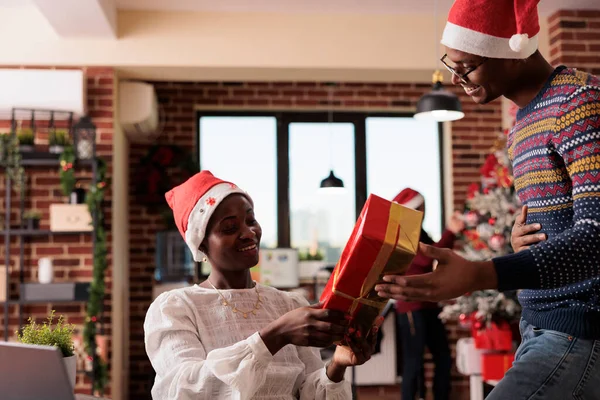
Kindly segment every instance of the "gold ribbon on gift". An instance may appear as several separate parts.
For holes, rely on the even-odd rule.
[[[384,308],[381,301],[373,300],[366,298],[378,281],[395,250],[406,254],[410,254],[410,261],[416,253],[419,241],[423,213],[402,206],[392,201],[390,208],[384,242],[361,288],[360,295],[356,297],[351,296],[338,290],[337,285],[340,271],[339,264],[335,267],[332,289],[332,293],[352,301],[352,305],[349,311],[351,315],[355,311],[358,304],[362,304],[378,308]],[[388,271],[392,273],[398,273],[401,271]],[[409,265],[401,265],[407,269]]]

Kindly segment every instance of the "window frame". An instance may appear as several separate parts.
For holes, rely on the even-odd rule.
[[[354,127],[355,187],[355,218],[358,217],[367,199],[367,163],[366,140],[366,119],[370,117],[413,118],[414,114],[406,112],[373,112],[333,111],[330,116],[328,110],[316,111],[273,111],[203,110],[196,110],[196,139],[195,154],[201,171],[202,161],[200,155],[200,118],[208,117],[276,117],[276,169],[277,225],[278,231],[277,246],[281,248],[287,248],[291,246],[289,180],[290,167],[289,158],[289,123],[326,123],[330,121],[336,123],[352,123]],[[439,122],[438,127],[438,142],[441,203],[441,217],[440,226],[443,231],[446,216],[446,204],[444,164],[445,166],[443,123]]]

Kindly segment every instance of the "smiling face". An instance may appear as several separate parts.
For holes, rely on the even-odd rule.
[[[469,71],[472,70],[465,78],[466,83],[462,81],[457,75],[453,74],[452,79],[453,84],[462,86],[466,94],[472,98],[475,103],[482,104],[486,104],[504,95],[510,91],[511,83],[515,81],[518,73],[518,65],[516,60],[485,58],[453,49],[447,47],[447,57],[445,61],[456,70],[458,75],[463,75]]]
[[[258,264],[260,240],[262,235],[261,227],[255,218],[252,203],[246,196],[239,194],[233,194],[224,199],[218,206],[211,217],[207,229],[207,234],[200,248],[206,255],[212,267],[222,271],[241,271],[246,270]]]

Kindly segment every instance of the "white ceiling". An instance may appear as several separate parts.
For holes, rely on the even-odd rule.
[[[149,10],[188,11],[258,12],[313,13],[369,13],[373,14],[388,13],[418,14],[427,13],[433,13],[436,2],[440,13],[446,13],[454,0],[309,0],[115,0],[118,9]],[[539,9],[541,14],[548,14],[560,9],[600,9],[600,0],[540,0]],[[31,5],[31,0],[0,0],[0,7],[22,7]]]
[[[191,11],[259,12],[316,13],[399,13],[408,14],[433,13],[436,0],[295,0],[116,0],[118,9],[155,10]],[[600,9],[600,0],[540,0],[539,9],[541,14],[548,14],[560,9]],[[447,13],[454,0],[437,0],[440,13]]]

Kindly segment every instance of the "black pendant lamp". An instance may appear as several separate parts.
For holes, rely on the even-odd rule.
[[[464,115],[460,101],[456,95],[448,91],[443,88],[443,78],[441,73],[438,69],[433,75],[433,86],[432,91],[426,94],[420,98],[417,104],[417,109],[414,118],[418,120],[431,120],[440,122],[447,121],[452,121],[462,119]]]
[[[320,188],[344,188],[344,186],[343,181],[335,176],[333,170],[331,170],[329,176],[321,181]]]
[[[344,187],[343,181],[334,175],[333,168],[333,151],[332,128],[332,122],[333,124],[332,115],[332,88],[335,84],[331,82],[328,95],[329,101],[328,121],[329,133],[330,164],[330,172],[329,176],[322,180],[320,184],[320,188],[329,191],[333,191],[337,189],[343,189]]]
[[[443,76],[439,70],[436,70],[433,75],[433,87],[431,92],[426,94],[420,98],[417,104],[417,109],[414,118],[418,120],[425,120],[441,122],[446,121],[452,121],[462,119],[464,115],[460,101],[456,95],[443,89]],[[434,0],[434,58],[437,67],[439,46],[438,39],[438,0]]]

